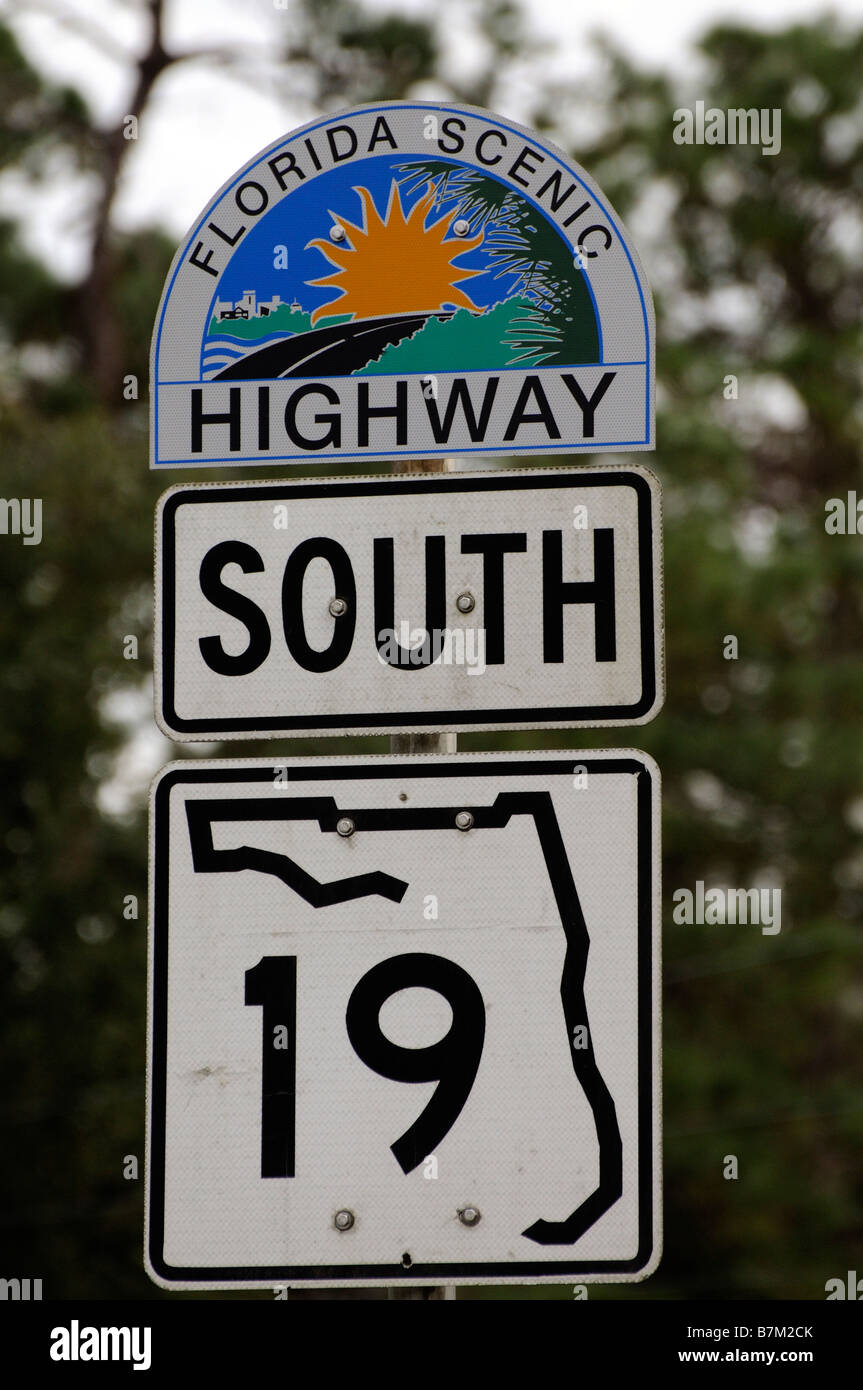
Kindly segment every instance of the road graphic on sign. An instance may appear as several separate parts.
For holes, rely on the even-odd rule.
[[[415,313],[394,315],[351,323],[331,325],[277,341],[249,352],[217,373],[215,380],[252,380],[281,377],[347,374],[376,357],[386,348],[417,332],[432,315]],[[441,313],[434,316],[440,323],[448,320],[453,314]]]

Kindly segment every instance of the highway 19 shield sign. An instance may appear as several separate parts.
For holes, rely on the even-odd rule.
[[[654,448],[653,302],[635,250],[618,217],[584,170],[544,137],[478,108],[397,101],[359,108],[313,122],[274,143],[229,180],[201,215],[175,256],[155,323],[151,356],[151,466],[195,466],[457,454],[508,455]]]
[[[147,1268],[155,1281],[169,1288],[625,1280],[644,1278],[659,1262],[659,808],[657,768],[642,752],[618,751],[441,756],[173,763],[154,783],[151,830]]]

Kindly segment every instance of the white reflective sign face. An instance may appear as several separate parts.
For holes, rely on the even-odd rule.
[[[151,358],[151,466],[203,466],[453,454],[505,455],[654,448],[653,303],[635,248],[613,209],[588,174],[544,136],[477,108],[419,102],[386,102],[318,119],[259,153],[214,196],[178,250],[167,280],[153,334]]]
[[[599,470],[514,472],[332,482],[249,484],[173,489],[162,498],[157,524],[156,694],[158,723],[178,740],[249,737],[316,731],[384,732],[644,723],[662,704],[663,684],[660,503],[658,482],[647,469],[607,466]]]
[[[152,1278],[170,1287],[626,1280],[644,1277],[659,1262],[659,795],[657,767],[643,753],[617,750],[435,757],[174,763],[154,785],[151,832],[151,888],[147,1266]]]

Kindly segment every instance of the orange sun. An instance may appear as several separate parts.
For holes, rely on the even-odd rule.
[[[457,257],[481,244],[484,234],[455,243],[443,241],[456,215],[457,208],[426,227],[425,219],[436,197],[432,182],[405,218],[397,183],[393,180],[385,219],[381,219],[369,191],[362,186],[354,189],[363,204],[363,227],[357,226],[331,212],[334,221],[344,227],[350,241],[339,245],[318,238],[307,244],[320,250],[337,269],[334,274],[308,283],[340,290],[342,295],[313,310],[311,323],[331,313],[352,314],[356,319],[412,312],[435,313],[447,303],[477,311],[477,307],[456,283],[483,272],[473,269],[462,269],[453,264]]]

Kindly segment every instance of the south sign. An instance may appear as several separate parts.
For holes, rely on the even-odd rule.
[[[158,722],[170,737],[187,740],[320,732],[400,732],[640,723],[652,718],[662,703],[662,613],[659,487],[649,470],[620,466],[599,469],[514,471],[446,476],[178,487],[164,494],[157,516],[156,692]]]
[[[544,137],[475,107],[385,102],[314,122],[274,143],[232,177],[199,217],[174,258],[156,321],[151,352],[151,466],[202,466],[452,454],[509,455],[654,448],[653,310],[651,296],[635,250],[617,215],[587,173]]]

